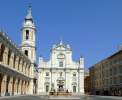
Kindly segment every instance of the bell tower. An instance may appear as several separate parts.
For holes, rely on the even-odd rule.
[[[21,47],[22,51],[31,61],[33,64],[36,60],[36,27],[35,27],[32,15],[32,9],[30,5],[28,9],[27,15],[24,20],[23,26],[22,27],[22,31],[21,29],[22,33],[22,40]]]

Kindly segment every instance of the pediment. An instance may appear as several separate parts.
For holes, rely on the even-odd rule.
[[[66,50],[67,48],[66,47],[62,45],[63,46],[58,46],[54,49],[59,50]]]

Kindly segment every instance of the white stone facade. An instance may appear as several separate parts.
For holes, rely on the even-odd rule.
[[[22,28],[22,41],[21,48],[24,54],[30,59],[32,63],[35,63],[36,61],[36,28],[32,17],[32,13],[31,6],[28,10],[28,13],[26,17],[25,18]]]
[[[29,92],[31,89],[31,93],[29,94],[35,94],[36,92],[36,86],[37,88],[35,80],[37,81],[37,75],[36,77],[37,71],[35,66],[36,60],[36,29],[32,15],[32,11],[31,7],[29,7],[27,15],[24,20],[23,25],[21,30],[22,32],[22,38],[21,49],[24,54],[28,57],[31,62],[31,76],[30,76],[32,79],[30,83]]]
[[[72,51],[69,45],[64,45],[62,41],[58,44],[53,46],[51,52],[50,60],[49,61],[45,61],[42,56],[39,58],[39,62],[38,69],[39,67],[38,82],[38,91],[37,89],[38,94],[47,93],[48,93],[53,90],[57,92],[58,91],[66,91],[74,93],[79,93],[84,94],[84,59],[82,56],[78,62],[73,61],[72,58]]]

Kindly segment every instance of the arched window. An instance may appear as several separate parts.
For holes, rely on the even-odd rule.
[[[29,30],[26,30],[26,40],[30,39],[29,38]]]
[[[25,50],[25,55],[28,56],[28,50]]]

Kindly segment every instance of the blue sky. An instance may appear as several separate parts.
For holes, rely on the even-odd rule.
[[[28,5],[31,3],[33,12],[33,16],[37,29],[37,56],[44,55],[45,59],[49,59],[50,51],[52,45],[57,43],[61,40],[59,39],[62,38],[64,42],[70,44],[72,48],[73,52],[73,58],[74,60],[78,60],[81,55],[85,58],[85,67],[87,68],[91,66],[97,62],[105,58],[113,53],[117,51],[117,47],[122,43],[122,0],[0,0],[0,26],[8,35],[15,43],[20,44],[21,42],[21,29],[24,18],[26,16],[27,12]]]

